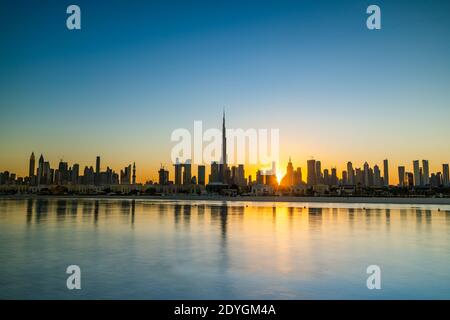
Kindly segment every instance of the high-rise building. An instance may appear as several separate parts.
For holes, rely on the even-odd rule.
[[[293,184],[295,185],[299,185],[303,183],[302,176],[302,172],[301,167],[297,167],[297,168],[294,174],[294,179]]]
[[[414,177],[413,173],[409,172],[407,172],[406,175],[406,186],[410,187],[414,186]]]
[[[183,165],[184,169],[183,176],[183,184],[186,185],[190,185],[192,181],[192,177],[191,162],[190,160],[186,160],[185,164]]]
[[[136,183],[136,169],[135,162],[133,162],[133,171],[132,180],[132,184],[135,185]]]
[[[264,184],[264,176],[262,174],[261,170],[258,170],[256,173],[256,184]]]
[[[220,182],[224,183],[228,183],[228,179],[227,175],[228,169],[227,164],[227,160],[226,139],[226,132],[225,117],[225,113],[223,110],[223,114],[222,135],[222,152],[219,170],[220,172]]]
[[[205,166],[203,165],[199,165],[198,168],[198,181],[197,181],[199,185],[205,185],[206,181],[205,180]]]
[[[71,183],[74,184],[79,184],[79,164],[75,164],[72,166],[71,179]]]
[[[211,172],[209,178],[209,183],[216,183],[220,182],[220,175],[219,164],[215,161],[214,160],[211,164]]]
[[[169,171],[165,170],[162,166],[158,172],[159,174],[159,185],[167,185],[169,181]]]
[[[316,175],[315,168],[316,170],[315,160],[313,159],[307,161],[307,171],[308,169],[307,176],[307,182],[308,186],[311,186],[316,185]]]
[[[100,156],[97,156],[96,158],[96,162],[95,179],[95,185],[100,185]]]
[[[379,186],[383,185],[380,183],[382,182],[380,169],[379,169],[378,165],[375,165],[373,169],[373,185],[375,186]]]
[[[243,186],[247,185],[247,183],[245,179],[245,175],[244,166],[243,164],[239,164],[237,168],[237,183],[239,186]]]
[[[385,159],[383,162],[383,174],[384,186],[388,186],[390,185],[389,178],[389,170],[388,159]]]
[[[33,151],[30,157],[29,164],[29,175],[28,175],[30,178],[34,176],[35,175],[34,171],[35,173],[35,156]]]
[[[355,175],[353,167],[352,162],[347,162],[347,166],[348,184],[351,185],[355,185]]]
[[[37,175],[38,179],[38,184],[44,184],[45,182],[43,181],[44,173],[44,158],[42,154],[41,153],[39,160],[38,167],[38,171]]]
[[[324,174],[323,180],[323,184],[327,185],[331,185],[332,184],[330,176],[329,171],[328,169],[324,169],[323,176]]]
[[[129,166],[124,168],[124,170],[121,170],[120,175],[120,183],[123,184],[127,185],[131,184],[131,174],[132,168],[131,163]],[[93,167],[92,170],[93,172]]]
[[[281,185],[286,187],[290,187],[294,185],[294,171],[293,167],[290,156],[289,159],[289,161],[286,169],[286,173],[281,182]]]
[[[323,179],[322,177],[321,162],[322,161],[316,161],[315,164],[316,184],[321,184]]]
[[[399,187],[404,187],[405,185],[405,167],[403,166],[399,166],[398,169],[398,175],[399,183]]]
[[[369,165],[366,161],[364,164],[364,185],[367,186],[365,187],[370,186],[370,170]]]
[[[425,185],[429,185],[430,183],[429,163],[428,161],[429,160],[422,160],[423,174],[423,179],[422,184]]]
[[[420,186],[421,184],[421,180],[420,169],[419,160],[414,160],[413,162],[413,166],[414,182],[414,186]]]
[[[333,186],[337,186],[338,185],[337,170],[335,167],[331,169],[331,183]]]
[[[348,183],[348,175],[347,171],[343,170],[342,173],[342,183],[343,185],[347,185]]]
[[[181,185],[182,181],[182,164],[178,162],[178,158],[177,157],[176,162],[174,165],[174,169],[175,181],[174,180],[175,185]]]
[[[450,164],[443,164],[442,181],[443,185],[446,187],[450,186],[449,166],[449,165]]]

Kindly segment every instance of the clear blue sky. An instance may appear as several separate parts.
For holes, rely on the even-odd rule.
[[[0,168],[25,173],[29,152],[43,153],[54,162],[62,156],[70,162],[93,164],[97,153],[116,168],[135,160],[146,176],[152,175],[160,162],[168,163],[170,158],[170,132],[179,127],[192,128],[194,120],[203,120],[206,127],[219,127],[222,107],[226,107],[229,126],[236,128],[281,128],[282,161],[290,154],[299,167],[311,155],[323,160],[326,166],[341,165],[352,159],[358,167],[363,159],[380,164],[383,158],[392,159],[393,164],[409,164],[415,158],[429,158],[432,168],[450,160],[449,138],[450,134],[450,36],[449,1],[174,1],[7,1],[0,2],[0,109]],[[369,31],[366,27],[366,7],[371,4],[380,5],[382,12],[382,31]],[[68,4],[79,4],[82,14],[82,31],[70,31],[65,27]]]

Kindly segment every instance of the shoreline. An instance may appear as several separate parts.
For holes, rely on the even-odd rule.
[[[30,199],[57,198],[85,199],[89,198],[104,199],[157,200],[205,201],[225,201],[240,202],[244,201],[255,202],[269,202],[314,203],[341,203],[364,204],[390,204],[433,205],[450,205],[450,198],[427,198],[413,197],[409,198],[403,197],[315,197],[301,196],[303,197],[293,196],[237,196],[233,197],[227,196],[208,196],[186,195],[162,196],[138,195],[51,195],[22,194],[18,195],[0,195],[0,199]]]

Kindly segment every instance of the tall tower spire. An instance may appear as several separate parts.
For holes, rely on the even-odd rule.
[[[29,164],[29,176],[30,178],[35,175],[35,156],[33,151],[30,157]]]
[[[225,115],[225,110],[223,110],[223,116],[222,135],[222,161],[221,161],[224,166],[225,167],[227,163],[226,143],[226,134]]]

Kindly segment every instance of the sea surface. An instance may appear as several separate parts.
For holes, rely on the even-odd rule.
[[[0,299],[450,299],[450,206],[432,205],[239,202],[64,198],[37,198],[33,199],[0,199]],[[79,265],[81,290],[69,290],[66,283],[69,276],[65,271],[69,265]],[[379,267],[381,289],[369,290],[366,283],[369,276],[367,269],[371,264]]]

